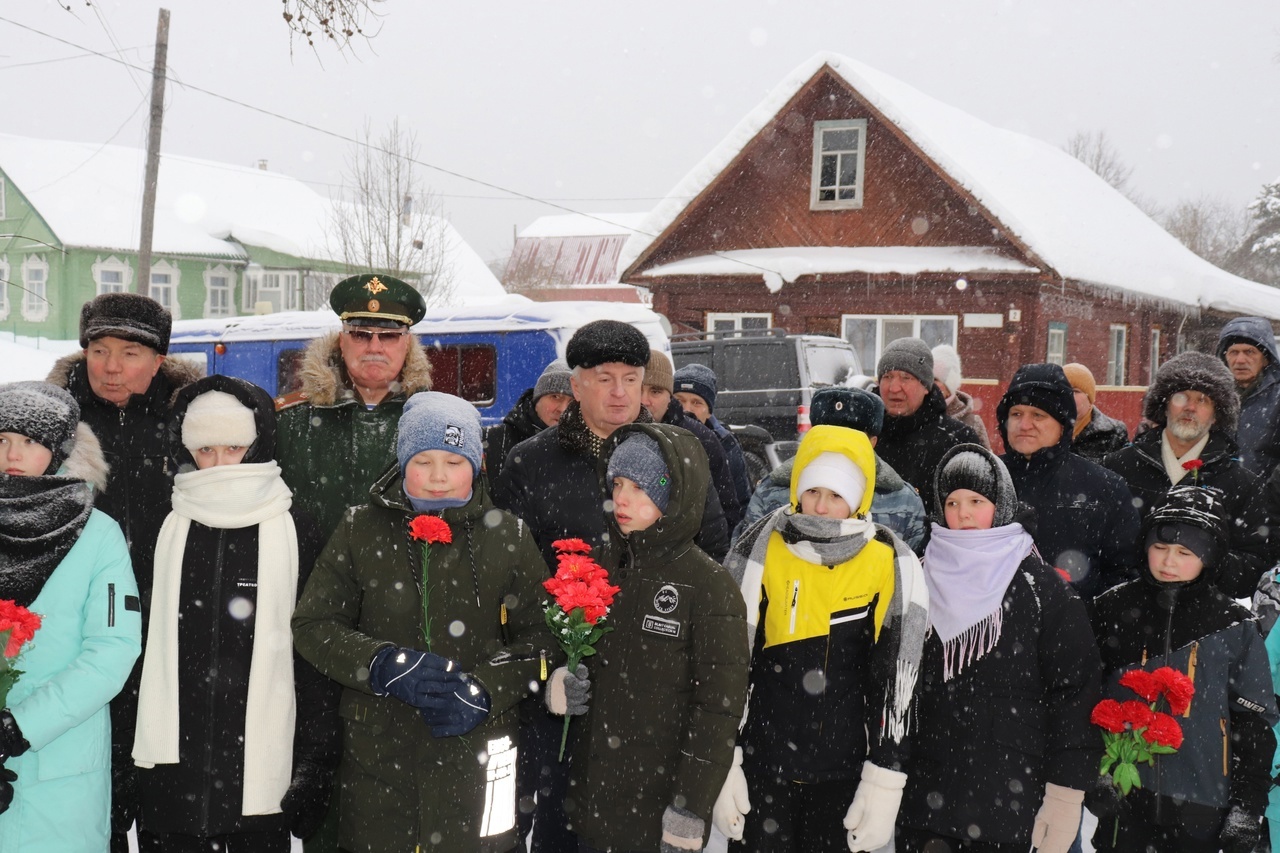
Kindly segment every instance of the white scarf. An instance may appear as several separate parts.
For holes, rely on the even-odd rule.
[[[290,620],[294,609],[299,570],[296,530],[289,512],[293,496],[281,477],[277,462],[229,465],[178,474],[175,478],[171,512],[161,528],[156,549],[152,604],[140,688],[133,758],[140,768],[179,762],[178,618],[183,557],[191,521],[213,528],[234,529],[258,525],[257,602],[246,706],[242,814],[251,815],[279,813],[281,800],[291,780],[293,738],[296,712]]]
[[[1017,569],[1033,549],[1033,539],[1017,522],[985,530],[952,530],[934,523],[923,561],[925,582],[929,591],[929,620],[943,645],[945,682],[993,649],[1001,635],[1004,595]]]
[[[1191,472],[1182,466],[1184,462],[1199,458],[1208,442],[1210,436],[1206,434],[1184,454],[1180,458],[1175,454],[1169,442],[1166,428],[1161,433],[1161,460],[1172,485],[1176,485]]]

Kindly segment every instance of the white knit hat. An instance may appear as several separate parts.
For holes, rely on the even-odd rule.
[[[826,451],[819,454],[801,470],[796,487],[797,497],[812,488],[820,487],[828,489],[842,497],[855,513],[861,504],[867,485],[866,477],[860,468],[846,455],[832,451]]]
[[[193,452],[202,447],[229,446],[250,447],[256,440],[258,436],[254,413],[234,396],[223,391],[210,391],[196,397],[188,406],[182,425],[182,442],[184,447]]]
[[[932,349],[935,377],[945,385],[950,395],[954,395],[960,388],[963,381],[961,363],[958,353],[953,346],[946,344],[939,344]]]

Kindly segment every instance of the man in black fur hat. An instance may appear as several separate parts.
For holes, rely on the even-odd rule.
[[[1143,403],[1143,417],[1161,426],[1136,437],[1131,445],[1107,455],[1102,463],[1125,479],[1144,518],[1175,484],[1211,486],[1221,491],[1231,547],[1218,561],[1217,586],[1232,597],[1251,597],[1261,575],[1276,559],[1267,537],[1268,522],[1261,481],[1241,465],[1235,435],[1240,408],[1233,375],[1221,361],[1205,353],[1185,352],[1161,365]]]
[[[168,421],[173,393],[200,377],[200,370],[189,362],[167,357],[172,317],[158,302],[138,293],[108,293],[99,296],[82,306],[79,334],[82,351],[57,361],[47,380],[68,390],[80,406],[81,418],[98,438],[110,470],[106,489],[95,495],[95,506],[117,521],[126,537],[142,603],[142,623],[145,627],[150,598],[154,552],[161,524],[169,513],[174,471],[169,459]],[[137,812],[135,775],[131,756],[139,672],[136,668],[120,694],[112,703],[113,777],[112,808],[112,851],[127,851],[127,832]]]

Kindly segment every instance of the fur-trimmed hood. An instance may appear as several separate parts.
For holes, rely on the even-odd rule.
[[[1216,422],[1214,428],[1235,437],[1240,411],[1240,401],[1233,375],[1221,360],[1205,353],[1191,351],[1180,354],[1161,365],[1143,401],[1143,417],[1163,427],[1167,424],[1166,409],[1169,398],[1175,393],[1194,390],[1206,395],[1214,402]]]
[[[66,461],[59,470],[60,475],[82,480],[90,484],[96,492],[104,492],[107,486],[110,469],[97,437],[86,423],[80,422],[76,426],[74,446]]]
[[[332,406],[354,398],[355,394],[341,357],[338,332],[333,332],[313,340],[307,347],[300,370],[301,391],[313,406]],[[392,394],[406,399],[417,392],[431,390],[431,366],[421,345],[410,345],[400,376],[400,382],[392,384]]]
[[[85,369],[81,367],[86,361],[84,351],[76,351],[57,360],[45,381],[77,394],[75,375],[79,373],[86,388],[88,387]],[[170,355],[162,362],[158,376],[164,376],[168,383],[170,392],[196,381],[204,375],[203,369],[196,363]],[[167,393],[164,399],[156,401],[161,408],[168,407]],[[133,395],[135,400],[146,395]]]

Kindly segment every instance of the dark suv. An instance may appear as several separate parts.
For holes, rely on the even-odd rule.
[[[735,429],[746,452],[756,454],[760,465],[768,464],[769,456],[761,444],[797,440],[801,415],[806,418],[813,390],[848,383],[863,373],[855,349],[844,339],[815,335],[789,335],[779,328],[758,331],[701,333],[672,336],[670,345],[676,369],[696,362],[711,368],[717,376],[716,418],[726,425],[760,427],[767,435],[761,436],[757,431]]]

